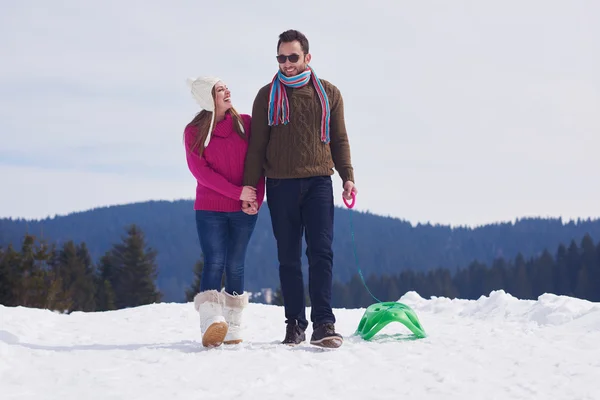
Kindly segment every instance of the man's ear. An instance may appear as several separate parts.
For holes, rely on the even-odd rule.
[[[311,59],[311,54],[309,53],[305,55],[305,63],[308,64],[310,63]]]

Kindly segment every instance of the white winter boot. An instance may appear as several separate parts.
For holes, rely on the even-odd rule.
[[[225,344],[237,344],[242,342],[242,312],[249,302],[248,293],[246,292],[241,295],[231,295],[223,290],[222,293],[225,299],[224,312],[225,319],[228,325],[228,331],[224,341]]]
[[[200,323],[202,335],[202,344],[206,347],[217,347],[221,345],[228,331],[228,325],[223,314],[223,309],[224,299],[222,294],[216,290],[208,290],[195,295],[194,302],[195,309],[200,313]]]

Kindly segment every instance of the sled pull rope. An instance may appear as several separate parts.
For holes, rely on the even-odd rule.
[[[357,267],[359,275],[364,286],[372,298],[381,304],[383,302],[373,295],[373,294],[368,287],[365,280],[358,260],[356,244],[354,231],[353,216],[353,208],[355,204],[356,196],[354,192],[351,193],[352,198],[352,202],[349,204],[344,196],[343,199],[344,203],[349,210],[350,220],[350,229],[352,240],[352,244],[356,267]]]

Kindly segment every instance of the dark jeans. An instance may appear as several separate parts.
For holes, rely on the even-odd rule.
[[[309,262],[309,292],[311,303],[311,320],[314,324],[335,323],[335,319],[331,306],[333,254],[332,250],[334,209],[332,182],[330,175],[296,179],[267,179],[267,199],[272,221],[273,232],[277,243],[281,289],[284,302],[286,323],[297,322],[301,329],[306,329],[308,323],[306,319],[303,275],[301,267],[302,245],[302,237],[304,232],[307,246],[306,254]]]
[[[221,212],[196,210],[196,224],[201,247],[204,257],[204,265],[202,273],[200,291],[211,290],[220,290],[224,270],[226,276],[225,291],[230,294],[242,294],[244,290],[244,270],[246,251],[257,220],[257,215],[247,215],[243,211],[233,212]]]

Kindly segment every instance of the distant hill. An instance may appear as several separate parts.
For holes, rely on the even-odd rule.
[[[350,211],[352,216],[357,247],[358,262],[365,275],[391,273],[406,269],[425,270],[441,267],[453,269],[466,266],[474,260],[489,262],[500,256],[511,258],[520,252],[526,257],[538,256],[545,248],[553,253],[560,243],[579,242],[587,232],[595,241],[600,237],[600,220],[583,220],[565,223],[560,219],[525,219],[512,223],[498,223],[475,228],[453,228],[441,225],[419,224],[415,226],[398,219],[336,208],[334,239],[334,278],[346,283],[357,270],[350,229]],[[99,208],[58,217],[40,220],[0,219],[0,246],[4,247],[11,243],[19,248],[23,235],[30,233],[49,242],[60,243],[69,240],[86,243],[95,261],[125,234],[125,227],[134,222],[144,230],[149,245],[158,251],[159,278],[158,283],[166,301],[183,301],[184,291],[192,281],[194,264],[201,256],[196,230],[192,200],[175,201],[155,201]],[[255,231],[248,250],[246,270],[246,289],[255,291],[265,287],[277,288],[278,284],[278,266],[275,242],[272,233],[267,203],[260,213]],[[306,271],[306,256],[303,256]]]

